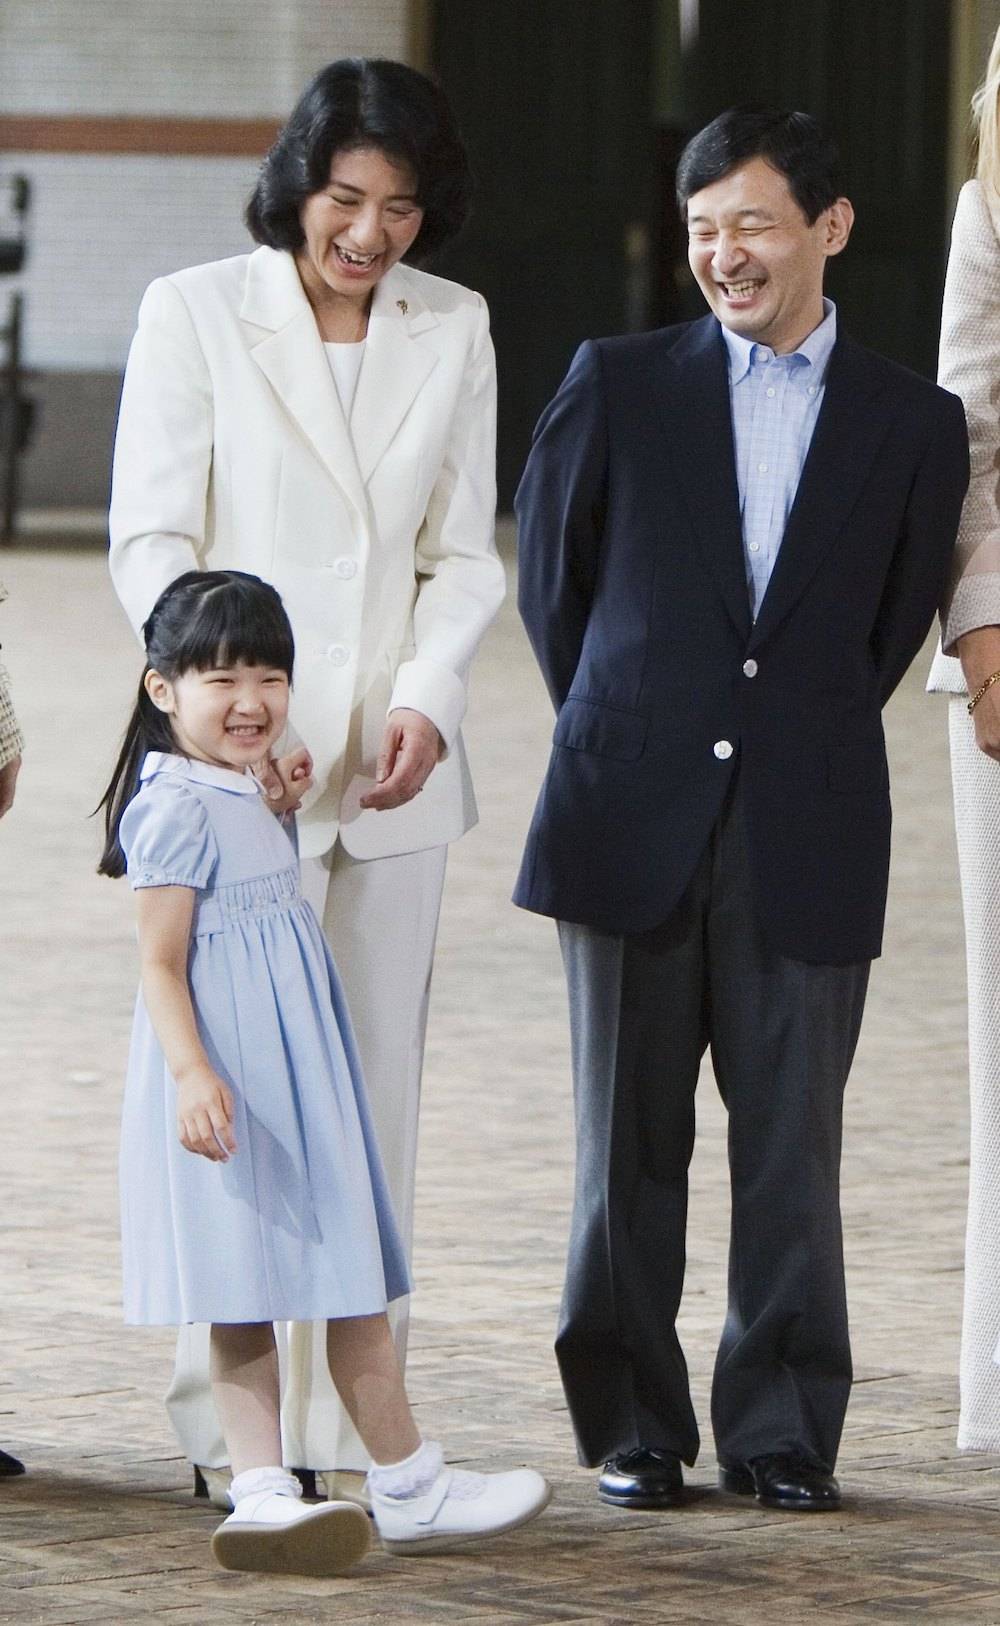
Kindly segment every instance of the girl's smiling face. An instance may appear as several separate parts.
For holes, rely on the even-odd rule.
[[[286,725],[289,700],[289,678],[282,669],[239,662],[203,671],[190,670],[170,681],[154,670],[146,674],[145,687],[154,705],[171,718],[171,728],[179,750],[189,758],[240,772],[266,756]]]
[[[416,201],[416,180],[408,169],[397,166],[378,148],[365,147],[338,151],[333,155],[327,186],[307,198],[299,213],[306,242],[295,257],[305,290],[315,307],[337,295],[365,303],[376,283],[409,249],[420,231],[424,213]]]

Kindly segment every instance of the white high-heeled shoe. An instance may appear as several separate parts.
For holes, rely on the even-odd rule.
[[[500,1534],[524,1524],[536,1517],[550,1501],[551,1487],[539,1473],[528,1468],[487,1475],[443,1466],[429,1488],[418,1496],[394,1497],[380,1493],[369,1485],[373,1515],[383,1546],[390,1552],[403,1555],[438,1552]]]
[[[261,1488],[237,1501],[231,1514],[215,1531],[211,1543],[214,1556],[223,1567],[232,1570],[324,1576],[340,1575],[354,1566],[364,1555],[371,1542],[370,1519],[355,1503],[329,1502],[316,1505],[303,1504],[295,1495],[276,1488]]]

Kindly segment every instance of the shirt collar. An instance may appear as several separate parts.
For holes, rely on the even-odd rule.
[[[837,336],[837,313],[835,304],[829,298],[823,298],[824,317],[820,324],[810,332],[790,357],[802,357],[806,363],[815,368],[821,383]],[[729,358],[730,381],[734,385],[744,378],[751,368],[754,352],[758,348],[756,342],[732,331],[720,323]]]
[[[193,782],[240,794],[260,794],[261,784],[249,770],[242,773],[234,769],[226,769],[195,759],[189,759],[178,754],[153,751],[146,754],[140,773],[140,781],[144,782],[158,774],[174,774]]]

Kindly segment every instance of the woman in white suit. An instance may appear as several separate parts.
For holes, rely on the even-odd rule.
[[[970,1186],[961,1364],[960,1448],[1000,1452],[1000,1098],[1000,404],[1000,30],[991,51],[986,80],[974,99],[979,135],[978,175],[962,188],[956,209],[942,315],[940,382],[964,399],[970,435],[971,477],[957,542],[954,568],[942,617],[942,645],[931,671],[929,687],[950,694],[950,735],[955,809],[967,945],[971,1106]]]
[[[331,63],[308,86],[263,166],[246,214],[257,251],[154,281],[143,300],[125,377],[116,445],[110,525],[113,583],[137,629],[165,584],[187,569],[233,567],[260,574],[282,592],[298,646],[291,723],[313,757],[315,781],[298,820],[305,885],[320,915],[345,983],[400,1228],[410,1238],[418,1098],[430,976],[447,847],[476,821],[475,802],[460,733],[470,662],[503,597],[503,572],[495,550],[495,374],[487,311],[479,295],[413,268],[462,224],[469,191],[468,162],[443,94],[427,78],[396,62],[358,59]],[[321,1331],[295,1326],[283,1358],[285,1459],[322,1474],[330,1494],[352,1494],[368,1461],[328,1382]],[[168,1408],[188,1455],[219,1500],[225,1484],[226,1454],[209,1396],[207,1328],[182,1329]],[[396,1336],[405,1351],[405,1305]]]

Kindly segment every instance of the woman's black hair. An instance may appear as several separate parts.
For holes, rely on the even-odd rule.
[[[813,117],[806,113],[754,107],[735,107],[721,114],[691,139],[681,153],[676,174],[676,197],[683,219],[690,196],[717,181],[737,167],[759,156],[784,177],[795,200],[810,225],[843,194],[839,153]]]
[[[294,660],[294,641],[291,627],[277,590],[254,575],[238,571],[188,572],[176,578],[160,595],[142,629],[147,656],[134,707],[110,783],[96,811],[104,810],[106,839],[97,872],[116,879],[125,873],[126,863],[118,833],[123,812],[138,791],[141,766],[148,751],[178,752],[169,716],[157,708],[145,689],[145,676],[152,669],[171,682],[191,671],[206,671],[243,662],[284,671],[291,682]]]
[[[429,78],[404,64],[387,59],[351,58],[335,61],[321,70],[306,88],[261,166],[256,186],[245,211],[245,221],[256,242],[295,253],[305,243],[299,212],[306,199],[328,185],[331,162],[336,152],[367,147],[380,149],[392,162],[413,172],[417,202],[424,212],[420,231],[404,258],[414,264],[424,261],[459,231],[467,215],[471,191],[471,178],[467,154],[446,96]]]

